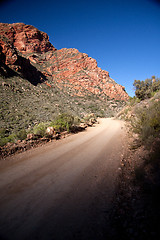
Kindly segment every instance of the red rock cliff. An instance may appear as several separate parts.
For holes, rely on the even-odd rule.
[[[81,53],[76,49],[62,49],[58,50],[49,42],[49,38],[47,34],[38,30],[35,27],[21,23],[7,24],[0,23],[0,43],[2,51],[5,57],[5,64],[13,69],[18,71],[19,68],[18,63],[19,56],[21,56],[29,61],[29,63],[35,67],[45,75],[48,80],[52,81],[53,85],[55,84],[64,90],[68,92],[72,95],[84,96],[86,94],[95,94],[102,99],[105,96],[119,100],[128,100],[128,95],[126,92],[124,87],[118,84],[112,79],[109,77],[109,73],[103,70],[97,66],[96,60],[90,57],[86,53]]]

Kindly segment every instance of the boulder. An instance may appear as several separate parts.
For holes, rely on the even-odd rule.
[[[31,133],[30,133],[28,134],[27,135],[27,140],[33,140],[35,138],[35,134]]]
[[[53,136],[55,133],[55,129],[52,127],[47,127],[46,132],[47,135],[49,136]]]

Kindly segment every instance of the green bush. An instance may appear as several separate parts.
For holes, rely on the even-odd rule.
[[[13,133],[11,134],[6,138],[10,141],[8,142],[14,142],[18,139],[17,138],[16,134]]]
[[[4,128],[0,128],[0,138],[4,138],[6,135],[6,129]]]
[[[0,146],[4,146],[5,145],[9,142],[15,142],[17,140],[17,136],[14,134],[12,134],[7,137],[0,138]]]
[[[47,124],[42,122],[43,123],[39,123],[39,124],[34,126],[33,131],[33,133],[41,137],[45,136],[47,127]]]
[[[160,131],[160,101],[156,102],[154,102],[147,108],[138,108],[136,111],[136,120],[135,118],[132,125],[135,132],[139,133],[143,142],[146,141],[148,140],[146,139],[151,139],[151,137],[156,137],[157,135]]]
[[[23,140],[27,137],[27,133],[25,129],[20,130],[18,133],[16,133],[18,139]]]
[[[7,137],[3,138],[0,138],[0,145],[1,147],[5,145],[9,142],[7,138]]]
[[[66,113],[62,113],[64,114],[61,114],[52,122],[50,126],[52,126],[57,130],[61,132],[62,131],[66,131],[70,132],[74,123],[74,117],[71,115]]]

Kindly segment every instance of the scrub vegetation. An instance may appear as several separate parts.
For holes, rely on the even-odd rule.
[[[29,133],[39,134],[40,138],[44,136],[47,127],[51,126],[58,132],[66,131],[69,132],[73,131],[81,122],[84,123],[94,116],[93,118],[114,116],[118,109],[123,107],[126,102],[120,101],[114,101],[111,99],[106,99],[103,101],[98,97],[93,94],[83,97],[73,96],[65,91],[56,84],[51,86],[47,83],[40,83],[35,86],[30,82],[20,76],[4,77],[0,76],[0,146],[4,146],[7,142],[15,142],[18,140],[24,140]]]
[[[134,81],[135,91],[135,97],[131,98],[128,104],[117,116],[117,117],[126,121],[126,126],[128,126],[129,137],[127,145],[127,152],[122,161],[122,166],[119,178],[119,184],[117,192],[117,197],[115,200],[115,204],[114,213],[112,213],[112,217],[114,226],[115,239],[119,239],[119,235],[123,236],[123,239],[160,239],[160,233],[159,227],[160,209],[159,203],[160,199],[160,79],[156,79],[154,76],[150,79],[146,79],[145,81]]]
[[[160,80],[159,78],[155,79],[154,75],[151,79],[146,79],[145,81],[135,80],[133,85],[135,86],[135,93],[136,97],[130,98],[128,105],[120,112],[119,112],[117,116],[122,119],[129,123],[132,129],[133,133],[134,133],[138,134],[139,138],[139,144],[148,145],[152,146],[149,144],[154,141],[155,138],[159,136],[160,132]]]

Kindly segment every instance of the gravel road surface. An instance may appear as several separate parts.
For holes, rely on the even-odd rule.
[[[114,194],[116,183],[116,178],[119,170],[120,160],[123,153],[124,129],[124,122],[112,119],[100,119],[100,123],[95,125],[95,127],[89,128],[85,131],[68,137],[25,152],[0,161],[0,240],[77,240],[101,240],[107,238],[107,231],[109,231],[109,223],[108,212],[111,207],[111,201]]]

